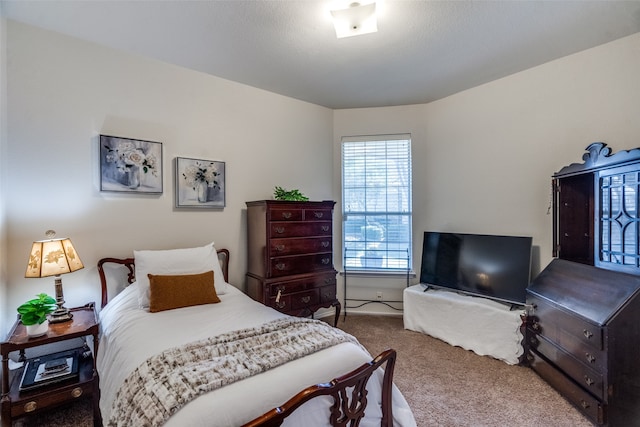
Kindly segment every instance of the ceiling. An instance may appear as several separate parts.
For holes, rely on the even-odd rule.
[[[386,0],[379,6],[378,33],[337,39],[331,22],[330,7],[336,0],[198,0],[83,0],[1,0],[2,12],[7,18],[188,68],[334,109],[428,103],[461,91],[640,31],[640,1],[539,0],[535,1],[458,1]]]

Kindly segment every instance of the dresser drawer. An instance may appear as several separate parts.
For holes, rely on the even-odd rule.
[[[335,277],[332,282],[335,283],[331,286],[327,286],[320,288],[319,293],[320,299],[320,303],[331,302],[336,300],[337,298],[336,292]]]
[[[269,237],[272,239],[276,238],[297,237],[331,236],[332,236],[332,222],[273,222],[269,224]]]
[[[288,312],[292,310],[297,310],[320,303],[331,302],[336,300],[336,284],[335,273],[322,275],[314,276],[308,278],[297,280],[268,284],[268,298],[269,300],[267,304],[283,312]]]
[[[11,411],[11,417],[17,417],[43,409],[83,397],[91,396],[93,393],[93,384],[84,382],[72,384],[45,393],[33,392],[34,398],[25,397],[29,394],[21,396],[21,401],[12,402]]]
[[[303,209],[299,208],[272,208],[268,210],[267,219],[269,221],[301,221],[303,218]]]
[[[604,417],[604,405],[595,397],[577,385],[569,378],[533,350],[528,355],[531,368],[542,378],[558,391],[570,402],[575,406],[587,417],[597,424],[602,424],[605,422]]]
[[[332,209],[304,209],[304,221],[332,221]]]
[[[272,283],[273,284],[268,285],[268,293],[269,297],[276,297],[279,291],[281,295],[286,295],[311,289],[316,289],[329,287],[333,288],[334,300],[335,296],[336,283],[335,272],[330,274],[316,275],[303,279]]]
[[[573,378],[575,382],[603,401],[605,398],[605,385],[604,376],[600,373],[592,369],[562,349],[542,337],[530,335],[529,340],[530,346],[561,370],[567,375]]]
[[[269,305],[279,311],[287,313],[293,310],[299,310],[319,303],[319,296],[318,289],[312,289],[312,290],[285,295],[278,298],[271,298],[268,305]]]
[[[295,310],[314,305],[319,303],[319,293],[317,289],[297,293],[290,295],[291,309]]]
[[[606,376],[607,366],[607,355],[606,351],[596,349],[580,340],[575,339],[572,335],[560,335],[561,340],[555,341],[551,340],[548,335],[540,334],[541,337],[546,337],[552,342],[563,349],[567,353],[573,355],[574,358],[589,368]],[[538,333],[538,330],[534,330],[530,328],[529,331],[529,335],[531,336]]]
[[[326,237],[304,238],[296,238],[270,239],[269,244],[270,246],[271,256],[277,256],[314,253],[319,252],[325,252],[332,251],[332,239],[330,235]]]
[[[280,277],[324,270],[333,269],[332,257],[332,253],[323,253],[321,254],[317,254],[272,258],[270,261],[270,273],[271,277]]]
[[[575,342],[583,343],[597,350],[603,350],[603,331],[601,327],[563,310],[554,305],[534,296],[529,293],[528,303],[532,304],[534,308],[532,327],[537,333],[544,336],[566,348],[575,347]]]

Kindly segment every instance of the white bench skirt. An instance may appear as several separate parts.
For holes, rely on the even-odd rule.
[[[403,293],[404,312],[403,316],[405,329],[421,332],[442,340],[452,345],[461,347],[483,356],[490,356],[512,365],[517,364],[524,351],[522,344],[523,337],[520,331],[521,317],[525,313],[524,309],[511,310],[509,305],[484,298],[465,295],[443,290],[430,289],[425,292],[423,286],[418,284],[405,289]]]

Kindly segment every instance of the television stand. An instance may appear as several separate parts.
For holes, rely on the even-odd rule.
[[[430,292],[425,292],[424,286],[419,284],[405,289],[403,293],[404,312],[403,317],[405,329],[421,332],[484,356],[490,356],[512,365],[519,364],[524,351],[522,344],[523,337],[520,328],[525,311],[524,307],[502,303],[485,298],[466,295],[427,287]]]

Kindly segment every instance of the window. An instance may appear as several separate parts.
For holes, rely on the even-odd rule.
[[[411,252],[412,236],[412,214],[411,157],[411,145],[410,134],[373,136],[345,137],[342,140],[343,236],[344,268],[352,270],[391,272],[395,271],[406,272],[412,268]]]

